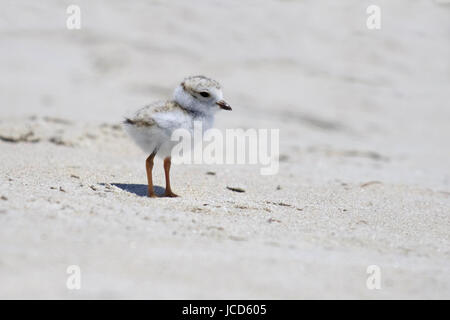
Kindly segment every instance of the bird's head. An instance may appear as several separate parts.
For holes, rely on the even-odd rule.
[[[220,84],[216,81],[203,76],[190,76],[192,77],[185,78],[181,84],[175,89],[174,96],[174,100],[183,107],[191,111],[206,115],[211,115],[220,109],[228,110],[232,110],[230,106],[225,102]]]

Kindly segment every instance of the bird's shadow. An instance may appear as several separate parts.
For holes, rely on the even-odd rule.
[[[130,193],[132,193],[138,196],[145,197],[149,196],[148,195],[148,185],[144,184],[129,184],[115,183],[110,184]],[[159,198],[163,196],[165,192],[165,188],[164,188],[160,186],[154,186],[154,190],[156,194]]]

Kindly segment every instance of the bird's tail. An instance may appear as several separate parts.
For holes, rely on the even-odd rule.
[[[125,124],[134,125],[135,123],[134,121],[128,118],[125,118],[123,122],[123,124]]]

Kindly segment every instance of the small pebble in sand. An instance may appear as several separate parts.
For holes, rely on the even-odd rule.
[[[70,176],[71,178],[80,179],[80,177],[76,175],[73,174]]]
[[[266,204],[270,204],[279,206],[288,207],[292,207],[292,205],[282,202],[276,202],[266,201]]]
[[[73,143],[65,140],[62,137],[58,136],[53,136],[48,139],[49,142],[59,146],[63,146],[72,147],[75,145]]]
[[[215,172],[209,171],[205,173],[208,175],[214,176],[217,174]]]
[[[47,116],[42,119],[46,122],[48,122],[58,124],[65,125],[69,125],[74,124],[70,121],[65,119],[53,117],[49,117]],[[37,118],[33,119],[31,120],[37,120],[35,119]]]
[[[12,136],[6,135],[8,136],[2,135],[0,133],[0,140],[5,142],[12,143],[17,143],[24,142],[31,143],[35,143],[40,141],[40,139],[35,137],[34,132],[30,131],[27,132],[23,134],[20,134],[16,136]]]
[[[240,193],[244,193],[245,191],[244,189],[237,187],[233,187],[227,186],[226,188],[232,191]]]
[[[104,191],[107,192],[112,192],[113,188],[111,184],[107,183],[104,184],[106,190]]]
[[[0,199],[6,201],[9,199],[5,196],[1,196]]]
[[[382,182],[378,181],[371,181],[361,184],[361,186],[362,188],[373,185],[378,184],[382,184]]]

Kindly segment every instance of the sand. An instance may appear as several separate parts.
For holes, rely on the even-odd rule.
[[[450,145],[450,5],[429,1],[376,1],[382,10],[382,30],[367,30],[366,23],[368,1],[199,1],[195,6],[185,1],[79,1],[82,17],[81,30],[66,30],[66,8],[72,1],[46,1],[42,3],[9,0],[0,15],[0,278],[0,298],[125,299],[288,299],[321,298],[341,299],[450,298]],[[176,165],[172,171],[172,188],[181,198],[146,198],[145,154],[136,147],[119,126],[123,115],[152,101],[169,98],[174,87],[185,75],[204,74],[220,81],[233,111],[218,113],[217,128],[280,128],[280,169],[277,175],[263,176],[255,165]],[[81,272],[81,289],[69,290],[66,285],[69,265],[79,265]],[[381,289],[370,290],[366,285],[368,265],[380,267]],[[162,162],[156,161],[155,178],[158,193],[164,189]],[[246,192],[236,193],[226,187],[239,187]]]

